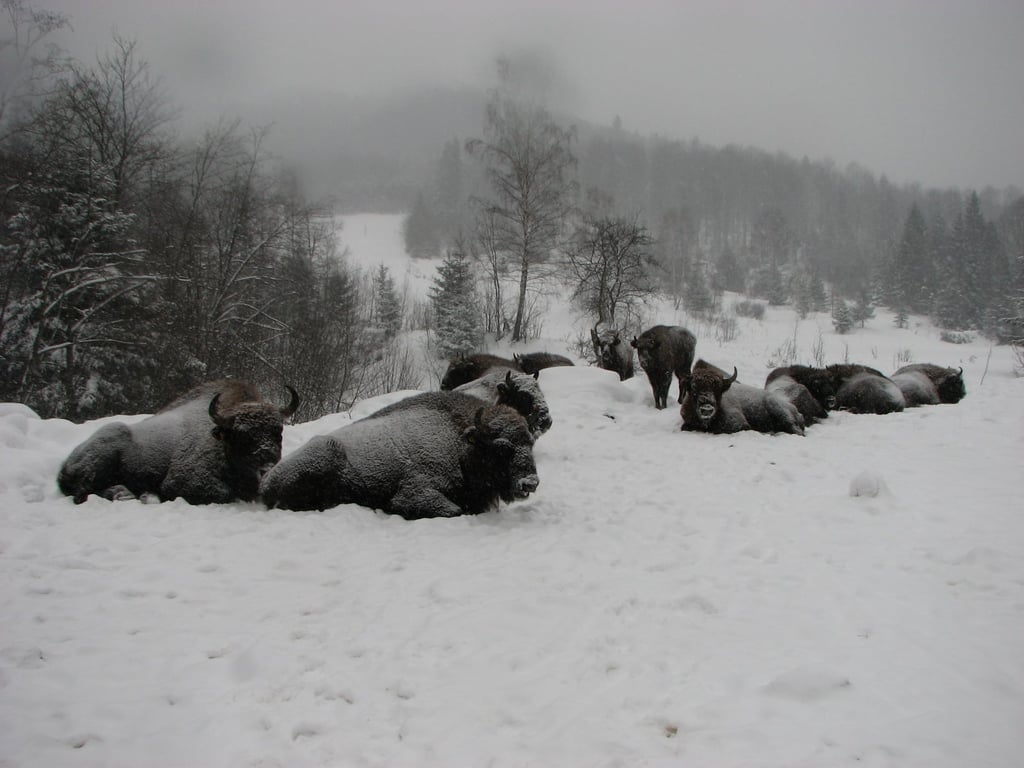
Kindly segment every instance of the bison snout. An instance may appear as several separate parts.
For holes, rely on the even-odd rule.
[[[825,406],[827,410],[834,410],[836,403],[836,398],[833,396],[827,396],[825,399]]]
[[[516,485],[516,493],[520,498],[524,498],[535,491],[539,485],[539,479],[537,475],[527,475],[517,480]]]
[[[698,416],[702,419],[709,420],[715,415],[716,409],[714,405],[708,404],[702,404],[697,407]]]

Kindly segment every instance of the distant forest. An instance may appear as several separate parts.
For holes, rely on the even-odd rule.
[[[457,338],[439,338],[432,352],[453,353],[489,334],[526,340],[541,326],[528,300],[538,281],[560,280],[595,323],[630,325],[634,303],[653,291],[668,293],[691,314],[720,312],[721,291],[733,290],[774,303],[791,303],[803,314],[853,303],[863,321],[874,304],[929,315],[950,330],[988,333],[995,341],[1020,343],[1024,333],[1024,198],[1020,189],[938,190],[891,183],[865,170],[745,148],[640,135],[621,127],[587,125],[545,107],[518,100],[508,70],[490,95],[442,89],[378,103],[372,110],[354,102],[297,107],[295,121],[281,120],[280,133],[227,118],[190,137],[176,134],[180,118],[134,42],[116,37],[94,64],[72,61],[48,44],[48,35],[70,21],[17,0],[1,0],[15,33],[4,54],[0,98],[0,401],[23,401],[42,415],[81,419],[116,413],[151,412],[201,381],[224,376],[248,377],[279,397],[286,381],[301,391],[303,419],[341,410],[363,396],[426,383],[399,331],[456,329]],[[399,294],[385,267],[350,265],[334,224],[337,212],[407,212],[405,235],[410,254],[446,257],[431,306],[415,305]],[[457,307],[477,314],[451,323],[441,307]],[[547,148],[540,163],[530,147]]]

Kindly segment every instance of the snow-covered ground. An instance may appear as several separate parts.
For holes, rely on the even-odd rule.
[[[269,512],[257,504],[111,503],[94,498],[77,507],[55,489],[55,472],[68,451],[100,425],[38,419],[21,405],[0,406],[0,766],[59,768],[63,766],[545,766],[1010,767],[1024,760],[1024,511],[1020,498],[1024,453],[1024,379],[1014,377],[1011,353],[983,342],[950,346],[926,321],[898,331],[884,312],[850,335],[836,336],[824,314],[799,322],[789,309],[771,309],[763,321],[741,319],[730,341],[667,308],[651,308],[650,321],[688,324],[698,335],[698,356],[739,369],[741,381],[758,384],[790,344],[805,363],[820,343],[826,362],[857,361],[890,371],[907,360],[963,366],[969,394],[959,405],[920,408],[886,416],[837,414],[800,436],[682,434],[677,407],[657,412],[643,373],[629,382],[584,365],[543,371],[540,380],[556,423],[535,445],[541,487],[530,499],[478,517],[410,522],[351,505],[317,513]],[[405,270],[393,217],[351,217],[342,236],[355,260]],[[392,394],[325,419],[286,428],[285,452],[394,398]],[[554,302],[539,349],[571,354],[568,342],[582,329],[564,303]]]

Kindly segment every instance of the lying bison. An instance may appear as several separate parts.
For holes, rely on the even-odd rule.
[[[821,411],[826,412],[835,408],[836,402],[836,392],[833,377],[827,369],[801,365],[792,365],[775,369],[768,374],[765,382],[766,388],[773,382],[781,378],[788,378],[803,386],[819,405]]]
[[[573,366],[574,362],[565,356],[544,352],[532,352],[534,353],[516,354],[513,355],[514,360],[522,371],[528,374],[535,375],[545,368],[567,366]]]
[[[633,348],[621,338],[621,332],[617,330],[605,329],[599,333],[596,327],[591,330],[591,339],[596,359],[599,367],[616,372],[619,376],[621,382],[633,377],[634,373]]]
[[[451,360],[441,382],[440,388],[445,391],[452,390],[461,385],[479,378],[492,369],[498,368],[522,371],[521,367],[516,361],[485,353],[477,353],[471,355],[461,356]]]
[[[835,364],[827,366],[836,388],[836,408],[856,413],[884,414],[902,411],[905,406],[905,398],[897,385],[876,369],[857,364]]]
[[[963,378],[963,369],[945,368],[933,364],[921,363],[904,366],[896,371],[890,378],[900,389],[908,406],[943,403],[948,404],[958,403],[966,394]]]
[[[344,503],[354,503],[411,519],[483,513],[497,506],[499,499],[506,502],[524,498],[537,489],[539,482],[533,456],[533,439],[524,418],[509,406],[484,404],[477,398],[461,392],[427,392],[401,400],[365,418],[325,435],[314,437],[272,469],[264,479],[260,490],[267,506],[299,510],[320,510]]]
[[[230,502],[236,499],[251,500],[257,496],[260,477],[280,459],[283,422],[295,412],[300,402],[297,393],[290,386],[291,401],[284,409],[262,400],[254,385],[239,380],[221,380],[203,384],[147,419],[132,425],[113,423],[104,426],[72,451],[58,473],[59,489],[80,504],[92,493],[113,500],[137,498],[145,494],[156,494],[162,501],[180,497],[193,504]]]
[[[480,378],[457,387],[454,391],[471,395],[490,403],[507,405],[513,408],[524,417],[535,439],[548,430],[553,424],[547,403],[535,376],[527,373],[514,372],[510,369],[493,369]]]
[[[639,338],[634,337],[631,344],[637,351],[640,364],[646,373],[652,388],[656,408],[663,409],[667,407],[667,397],[674,373],[679,381],[679,404],[683,401],[683,379],[689,374],[694,355],[696,343],[695,336],[684,327],[657,325],[643,332]]]
[[[781,432],[804,435],[804,420],[797,408],[781,394],[736,382],[737,372],[735,367],[732,376],[726,376],[723,370],[702,360],[698,360],[689,376],[684,379],[684,395],[681,411],[683,422],[681,429],[685,431],[701,431],[719,434],[751,430],[768,433]]]

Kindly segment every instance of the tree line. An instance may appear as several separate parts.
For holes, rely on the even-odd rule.
[[[20,80],[5,84],[0,140],[0,283],[0,400],[25,402],[42,415],[81,419],[114,413],[150,412],[199,382],[226,376],[245,377],[263,385],[268,396],[279,395],[286,381],[302,393],[305,419],[344,409],[361,396],[417,383],[410,355],[393,341],[403,317],[402,299],[385,267],[367,274],[345,263],[332,211],[305,201],[295,177],[265,151],[265,131],[224,120],[197,137],[177,138],[172,131],[174,112],[133,42],[115,36],[111,50],[90,67],[58,56],[36,56],[48,33],[68,23],[63,17],[35,11],[19,0],[4,0],[4,8],[21,34],[15,40],[23,67]]]
[[[916,185],[897,186],[853,166],[842,172],[829,164],[733,147],[717,149],[702,144],[639,136],[624,131],[619,120],[609,129],[588,129],[585,136],[562,126],[548,110],[515,92],[515,75],[506,62],[499,65],[499,86],[490,93],[484,137],[445,142],[434,178],[417,195],[405,226],[406,248],[411,255],[434,255],[455,249],[478,269],[482,330],[517,342],[531,333],[523,318],[530,298],[553,276],[570,286],[574,298],[596,323],[634,324],[644,299],[656,291],[674,297],[677,306],[697,314],[715,311],[723,290],[736,291],[777,305],[791,303],[803,317],[812,310],[831,310],[841,333],[872,316],[874,305],[891,307],[902,324],[911,312],[929,315],[943,328],[981,331],[1001,342],[1024,343],[1021,308],[1024,298],[1024,197],[1019,190],[925,190]]]

